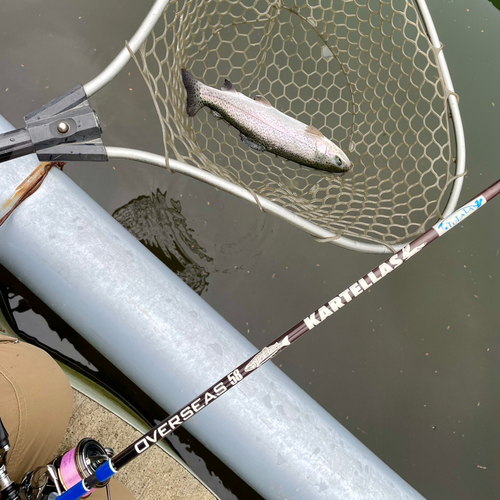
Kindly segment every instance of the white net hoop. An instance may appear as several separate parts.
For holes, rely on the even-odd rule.
[[[418,8],[412,0],[310,0],[299,8],[289,0],[197,0],[192,2],[170,1],[157,25],[140,48],[140,68],[153,97],[163,129],[166,155],[200,168],[262,196],[319,227],[336,235],[364,242],[397,246],[422,233],[441,215],[450,184],[456,179],[456,143],[448,102],[450,92],[445,83],[436,48],[431,43]],[[195,118],[188,117],[185,110],[186,96],[181,76],[181,68],[186,68],[207,85],[220,88],[224,78],[231,80],[238,90],[247,95],[263,94],[275,107],[291,116],[314,126],[341,146],[354,163],[353,171],[341,177],[323,171],[308,169],[265,153],[257,153],[241,143],[238,132],[202,109]]]

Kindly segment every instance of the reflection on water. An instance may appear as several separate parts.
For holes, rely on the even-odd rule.
[[[186,219],[182,214],[181,202],[173,199],[167,200],[167,193],[159,190],[149,196],[141,196],[131,201],[113,213],[113,217],[183,280],[188,286],[201,295],[208,287],[208,280],[209,273],[205,267],[195,261],[195,259],[209,263],[214,260],[205,253],[206,249],[200,246],[192,235],[193,231],[187,224]]]
[[[81,353],[77,347],[69,339],[67,335],[59,335],[57,329],[57,325],[51,324],[48,318],[41,315],[34,310],[26,298],[8,288],[1,288],[0,293],[2,296],[2,311],[13,330],[18,332],[20,337],[29,342],[48,351],[57,358],[58,355],[70,360],[71,364],[74,368],[83,370],[85,373],[89,370],[98,374],[99,370],[88,358]],[[22,316],[26,331],[17,329],[17,321],[13,318],[18,318]],[[35,336],[26,332],[36,332]]]

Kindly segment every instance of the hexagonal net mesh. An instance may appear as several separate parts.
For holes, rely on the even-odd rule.
[[[356,239],[393,245],[413,237],[439,216],[441,200],[454,176],[454,139],[447,106],[448,91],[443,83],[437,59],[413,0],[308,0],[299,6],[288,0],[193,0],[170,2],[157,25],[141,48],[139,65],[152,94],[163,127],[166,155],[199,167],[261,195],[317,225],[335,233]],[[324,135],[340,145],[354,163],[354,171],[342,176],[301,166],[267,153],[256,152],[241,142],[237,130],[215,117],[205,108],[192,119],[186,115],[186,95],[181,76],[181,68],[187,68],[197,79],[210,86],[219,87],[227,77],[241,93],[251,96],[262,94],[279,110],[320,130]]]

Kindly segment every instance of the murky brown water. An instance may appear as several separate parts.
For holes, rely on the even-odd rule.
[[[286,373],[417,490],[430,500],[496,499],[500,493],[500,435],[498,431],[500,367],[500,232],[497,227],[500,204],[498,199],[373,288],[276,360]],[[330,245],[316,243],[311,237],[239,200],[190,179],[138,164],[114,162],[107,164],[68,165],[66,172],[110,213],[119,213],[124,219],[131,210],[150,210],[143,201],[179,212],[200,252],[180,246],[173,253],[171,243],[180,240],[181,227],[162,219],[161,233],[170,231],[165,239],[150,247],[178,272],[187,274],[207,302],[257,346],[264,345],[377,265],[383,258],[353,253]],[[4,1],[0,7],[0,112],[16,126],[23,126],[22,116],[79,83],[86,83],[113,58],[148,10],[149,3],[130,0],[104,2]],[[429,3],[460,101],[468,148],[467,177],[461,199],[463,203],[500,177],[497,141],[500,128],[500,53],[500,12],[487,0],[437,0]],[[162,153],[160,132],[150,98],[133,64],[92,100],[104,126],[104,142],[109,145],[131,147]],[[30,334],[49,338],[40,321]],[[24,314],[14,315],[21,324]],[[52,336],[49,342],[63,344]]]

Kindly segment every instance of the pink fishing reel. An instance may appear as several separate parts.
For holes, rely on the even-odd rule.
[[[21,488],[28,500],[39,498],[43,494],[56,493],[60,495],[93,474],[99,467],[110,459],[114,454],[112,449],[103,447],[99,442],[89,438],[84,438],[75,447],[55,459],[52,463],[34,470],[26,474],[21,483]],[[106,487],[110,498],[108,480],[99,484],[98,487]],[[84,497],[88,497],[96,489],[94,488]]]
[[[66,491],[79,482],[93,474],[97,469],[101,465],[114,455],[112,449],[105,449],[101,444],[94,440],[89,438],[85,438],[78,443],[77,446],[56,459],[54,462],[63,491]],[[89,496],[93,489],[85,496]],[[108,480],[103,486],[110,482]]]

